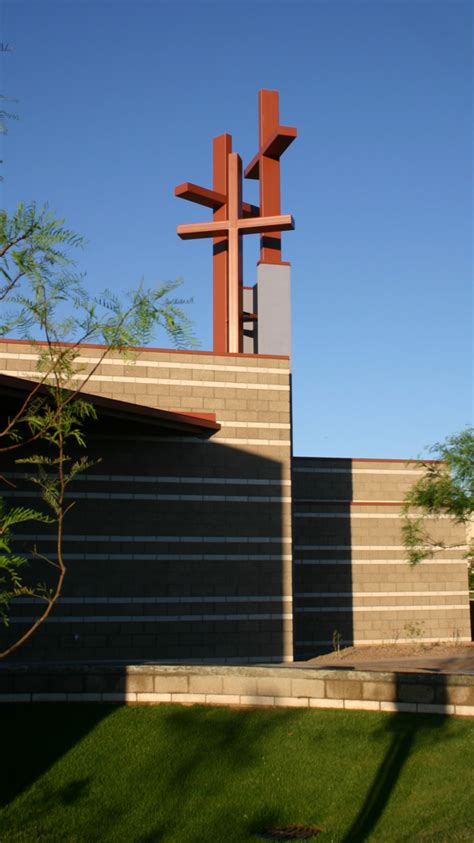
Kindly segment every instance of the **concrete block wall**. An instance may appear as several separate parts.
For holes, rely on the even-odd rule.
[[[65,524],[64,552],[68,570],[63,596],[51,619],[17,655],[22,660],[97,659],[246,662],[292,660],[293,648],[292,628],[290,372],[288,358],[147,350],[141,350],[130,364],[112,354],[103,361],[87,385],[88,392],[146,406],[182,411],[215,413],[222,429],[208,439],[183,435],[170,436],[130,423],[95,424],[86,432],[90,454],[102,460],[71,486],[72,499],[77,501]],[[31,377],[36,361],[35,349],[21,342],[0,342],[0,370],[17,377]],[[54,552],[53,537],[46,527],[24,528],[19,548],[27,553],[34,543],[45,552]],[[10,632],[0,628],[2,640],[15,633],[39,610],[28,598],[17,600]],[[20,466],[9,465],[10,476],[18,483],[15,500],[34,505],[34,490],[21,477]],[[77,362],[87,370],[95,364],[102,349],[84,346]]]
[[[295,458],[293,464],[294,524],[294,597],[296,658],[304,658],[330,650],[336,645],[394,643],[417,641],[471,641],[467,568],[462,549],[446,550],[412,569],[407,564],[401,538],[400,509],[405,493],[422,471],[420,465],[399,460],[373,460],[306,458]],[[464,528],[441,519],[430,524],[430,530],[448,543],[464,545]]]
[[[12,665],[6,663],[0,666],[0,703],[70,702],[132,704],[197,704],[250,707],[272,707],[379,711],[388,713],[399,712],[464,716],[474,717],[474,676],[425,673],[370,672],[354,670],[303,669],[296,666],[259,667],[132,665],[125,666],[92,664],[44,665]]]
[[[471,641],[466,567],[461,551],[447,551],[411,570],[405,561],[400,532],[400,503],[420,468],[402,461],[300,458],[291,461],[290,371],[288,358],[259,355],[216,355],[204,352],[179,352],[145,349],[129,364],[113,354],[103,361],[88,383],[89,392],[135,404],[193,413],[215,413],[222,429],[208,438],[170,434],[136,423],[113,421],[93,425],[86,431],[90,455],[102,461],[77,480],[70,491],[77,502],[67,519],[64,549],[68,572],[64,594],[50,621],[18,654],[19,659],[157,660],[163,662],[274,662],[309,657],[338,645],[426,640]],[[0,370],[17,377],[31,377],[36,364],[36,350],[25,343],[0,341]],[[22,477],[24,470],[3,460],[1,470],[17,482],[17,492],[4,489],[1,495],[34,504],[34,490]],[[35,543],[41,551],[54,552],[53,537],[46,527],[25,528],[17,549],[27,553]],[[39,611],[37,605],[28,599],[17,601],[11,631],[0,628],[1,645]],[[463,543],[462,531],[442,521],[432,526],[449,541]],[[82,348],[78,364],[94,367],[102,350],[93,346]]]

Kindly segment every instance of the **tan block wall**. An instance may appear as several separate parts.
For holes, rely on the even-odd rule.
[[[461,548],[443,552],[413,568],[407,564],[401,538],[400,509],[406,492],[419,476],[421,466],[400,461],[296,458],[294,462],[294,574],[295,644],[297,657],[308,657],[313,653],[330,650],[340,637],[342,645],[432,640],[471,641],[467,569]],[[447,519],[430,523],[432,533],[450,543],[462,545],[465,541],[464,528],[452,525]]]
[[[77,504],[68,517],[64,548],[69,571],[63,598],[51,621],[20,654],[21,658],[100,659],[243,662],[292,660],[294,616],[296,652],[299,659],[332,648],[334,633],[342,644],[413,640],[471,640],[466,566],[459,552],[447,551],[411,570],[406,563],[400,535],[400,502],[416,476],[417,467],[402,462],[299,458],[294,461],[294,574],[292,568],[290,373],[287,358],[144,350],[130,364],[113,355],[103,361],[88,383],[88,392],[163,409],[215,413],[223,428],[209,439],[162,433],[111,421],[88,430],[89,451],[103,461],[77,480],[73,490]],[[25,343],[0,342],[0,370],[19,377],[31,377],[35,368],[36,352]],[[46,528],[25,529],[19,548],[25,553],[35,543],[48,552],[53,546]],[[0,638],[14,634],[39,607],[26,601],[16,603],[16,618],[9,634],[0,628]],[[462,532],[444,522],[432,526],[450,540],[463,542]],[[99,348],[83,348],[79,362],[90,369],[98,359]],[[32,504],[32,487],[19,484],[25,503]]]
[[[64,549],[69,571],[62,599],[46,627],[19,654],[20,658],[77,659],[155,659],[163,661],[225,661],[234,662],[291,660],[293,652],[292,625],[290,386],[289,361],[285,358],[142,350],[130,364],[112,354],[102,362],[87,384],[87,392],[162,409],[215,413],[223,428],[209,439],[178,435],[168,436],[158,430],[109,421],[95,424],[88,431],[89,452],[103,461],[74,482],[73,497],[77,502],[67,519]],[[25,343],[0,343],[0,371],[19,377],[32,377],[36,361],[35,350]],[[54,548],[47,529],[24,529],[21,548],[26,551],[35,542],[48,552]],[[37,611],[37,605],[17,600],[10,636]],[[97,360],[101,349],[84,347],[77,362],[89,372]],[[18,479],[20,496],[31,505],[33,489],[18,478],[19,467],[9,466]]]
[[[377,672],[350,670],[312,670],[291,666],[282,667],[260,666],[211,666],[115,665],[13,665],[5,662],[0,668],[0,703],[51,702],[98,702],[124,704],[160,704],[164,703],[305,708],[442,714],[474,717],[474,677],[465,675]]]

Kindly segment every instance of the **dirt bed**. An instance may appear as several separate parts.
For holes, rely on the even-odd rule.
[[[409,644],[364,646],[349,647],[307,660],[301,666],[341,668],[380,669],[386,670],[403,668],[404,669],[429,670],[470,673],[474,671],[474,643],[467,644],[429,643],[414,642]]]

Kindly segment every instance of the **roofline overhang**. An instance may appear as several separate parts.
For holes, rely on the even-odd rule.
[[[92,394],[81,390],[76,396],[93,405],[99,411],[101,416],[105,416],[132,421],[137,421],[152,426],[185,433],[189,435],[208,436],[220,430],[221,426],[216,420],[215,414],[171,411]],[[48,394],[48,386],[33,380],[11,376],[0,372],[0,390],[14,397],[26,394],[36,388],[37,394],[43,395]]]

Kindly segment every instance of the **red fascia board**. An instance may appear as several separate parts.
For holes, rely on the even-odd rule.
[[[353,507],[358,506],[393,506],[400,507],[404,505],[404,501],[359,501],[330,499],[298,498],[294,498],[294,502],[297,504],[310,504],[332,506],[349,506]]]
[[[134,404],[81,391],[78,396],[107,414],[116,415],[135,420],[139,419],[163,427],[182,430],[192,433],[215,432],[221,429],[221,425],[216,422],[215,414],[207,413],[202,414],[163,410],[146,406],[141,404]],[[17,378],[4,374],[0,374],[0,387],[14,393],[32,391],[36,386],[38,394],[44,394],[48,391],[46,385],[42,384],[38,387],[38,383],[29,379]]]
[[[191,349],[175,349],[155,347],[128,347],[127,350],[134,352],[148,352],[172,354],[189,354],[218,357],[264,359],[286,360],[290,360],[289,355],[277,355],[259,354],[243,353],[206,351]],[[49,344],[45,341],[34,341],[4,338],[0,338],[0,343],[19,344],[27,346],[46,346]],[[70,347],[104,349],[105,345],[89,343],[81,343],[79,347],[76,343],[66,342],[56,343],[57,347]]]
[[[356,458],[352,457],[351,459],[353,463],[356,462],[364,462],[371,463],[375,462],[388,463],[399,463],[408,464],[406,463],[434,464],[440,462],[440,460],[433,460],[413,459],[409,458],[405,459],[375,458]]]
[[[318,457],[296,456],[292,457],[294,461],[299,460],[309,460],[342,461],[356,463],[356,462],[375,463],[384,463],[415,464],[436,464],[442,462],[441,460],[415,459],[408,458],[404,459],[396,458],[368,458],[346,457]]]
[[[404,501],[389,501],[391,502],[383,501],[353,501],[349,503],[352,506],[385,506],[400,507],[404,505]]]
[[[215,432],[221,429],[221,425],[216,422],[215,415],[210,413],[202,414],[163,410],[139,404],[132,404],[115,399],[110,399],[102,396],[98,397],[81,392],[82,397],[101,409],[133,418],[138,416],[142,419],[153,423],[157,422],[159,426],[181,429],[190,432],[200,433],[210,431]]]

